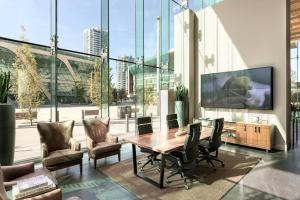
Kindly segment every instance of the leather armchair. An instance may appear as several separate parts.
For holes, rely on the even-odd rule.
[[[45,175],[49,177],[53,177],[51,173],[47,170],[46,169],[42,169],[35,171],[34,170],[34,164],[32,163],[26,163],[28,164],[23,164],[8,166],[4,166],[0,167],[0,200],[8,200],[7,196],[6,191],[11,189],[13,187],[12,186],[16,184],[18,180],[34,177],[34,176]],[[25,198],[28,200],[61,200],[62,198],[62,194],[61,189],[58,188],[53,190],[46,193],[29,198]]]
[[[99,118],[93,119],[87,119],[83,120],[83,124],[85,129],[87,146],[88,150],[89,159],[94,159],[94,168],[96,168],[97,162],[98,159],[107,157],[115,155],[118,155],[118,162],[121,159],[120,154],[121,145],[118,141],[118,137],[116,137],[112,136],[109,132],[109,126],[110,118],[108,117],[109,118],[105,118],[101,119]]]
[[[43,166],[49,170],[52,171],[76,165],[80,165],[80,175],[82,175],[82,163],[83,153],[81,150],[81,145],[72,138],[72,134],[74,125],[74,121],[68,121],[66,122],[39,123],[38,123],[37,127],[40,137],[42,152],[42,158]]]

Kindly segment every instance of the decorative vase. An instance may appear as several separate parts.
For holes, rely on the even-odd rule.
[[[15,137],[15,109],[14,105],[8,104],[0,104],[0,164],[3,165],[12,165],[14,160]]]
[[[188,123],[187,116],[188,118],[187,109],[187,103],[184,101],[175,101],[175,113],[177,114],[177,118],[179,126],[179,127],[183,127],[187,125]]]

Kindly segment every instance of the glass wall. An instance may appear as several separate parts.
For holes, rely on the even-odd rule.
[[[291,97],[292,103],[295,107],[299,108],[300,104],[300,63],[300,55],[299,42],[295,42],[290,46],[292,47],[291,50],[290,55],[291,53],[291,86],[292,92]]]
[[[173,52],[172,21],[174,13],[183,9],[178,4],[174,4],[179,8],[174,12],[171,4],[175,2],[171,0],[95,0],[89,1],[75,0],[71,2],[65,0],[59,1],[55,0],[43,1],[38,0],[20,1],[13,1],[3,0],[0,4],[0,22],[3,27],[0,31],[0,71],[12,71],[14,86],[9,96],[9,101],[17,106],[17,119],[16,152],[15,161],[36,158],[40,158],[40,145],[38,132],[36,126],[37,122],[42,122],[75,120],[74,137],[85,147],[85,137],[82,119],[95,116],[85,114],[87,110],[94,111],[95,115],[102,117],[111,116],[111,131],[122,139],[135,134],[135,117],[145,115],[152,116],[154,130],[159,131],[159,120],[159,93],[160,89],[167,89],[172,88],[172,77],[174,65]],[[21,64],[18,58],[28,54],[32,63],[24,69],[20,69]],[[35,97],[34,107],[24,103],[27,97]],[[22,82],[19,76],[34,77],[32,80],[28,79]],[[17,15],[11,18],[11,10],[16,11]],[[31,70],[33,74],[27,73]]]

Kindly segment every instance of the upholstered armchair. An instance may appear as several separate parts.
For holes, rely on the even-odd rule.
[[[94,168],[96,168],[97,163],[97,159],[103,158],[115,155],[118,155],[118,161],[120,161],[120,153],[121,145],[118,141],[118,137],[116,137],[112,136],[109,132],[109,127],[110,117],[102,119],[98,118],[94,119],[87,119],[83,120],[84,127],[85,129],[87,146],[88,150],[89,159],[90,161],[90,158],[94,159]]]
[[[6,191],[11,190],[12,186],[16,184],[18,180],[20,180],[35,177],[41,175],[45,175],[51,178],[52,176],[50,172],[46,169],[40,169],[35,171],[34,168],[34,164],[32,163],[25,163],[27,164],[23,164],[8,166],[0,166],[0,200],[8,200],[7,196]],[[53,190],[46,193],[35,196],[27,199],[34,200],[61,200],[62,196],[61,189],[58,188]]]
[[[83,154],[81,150],[81,145],[72,138],[72,134],[74,125],[74,121],[67,121],[65,122],[39,123],[38,123],[37,127],[40,137],[41,144],[42,150],[42,158],[43,166],[49,170],[52,171],[76,165],[80,165],[80,175],[82,175],[82,162]]]

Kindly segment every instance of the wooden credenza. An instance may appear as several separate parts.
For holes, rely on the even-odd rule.
[[[237,122],[236,125],[236,129],[235,133],[231,135],[231,137],[225,134],[222,137],[222,141],[226,142],[231,143],[248,146],[267,150],[271,150],[273,145],[274,125],[268,124],[251,123]]]

